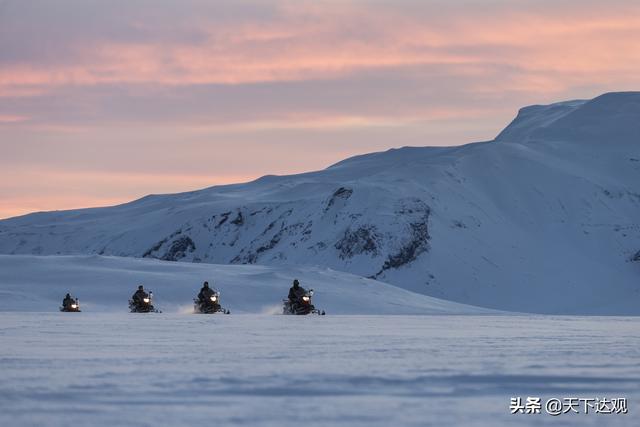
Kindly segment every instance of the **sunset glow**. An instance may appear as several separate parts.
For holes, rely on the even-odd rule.
[[[452,145],[493,138],[522,106],[575,98],[591,98],[607,91],[637,90],[640,86],[640,3],[631,1],[456,1],[268,1],[240,2],[162,1],[103,2],[64,0],[58,2],[10,0],[0,3],[0,165],[3,171],[0,187],[0,218],[41,210],[53,210],[120,203],[151,193],[184,191],[257,178],[265,174],[287,174],[322,168],[351,155],[406,145]]]

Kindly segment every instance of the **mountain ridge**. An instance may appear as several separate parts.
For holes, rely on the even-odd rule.
[[[538,139],[565,140],[569,139],[594,141],[606,138],[613,138],[619,141],[630,142],[637,141],[640,136],[640,124],[637,118],[640,114],[640,92],[635,91],[606,93],[590,100],[577,100],[561,102],[548,105],[537,105],[525,107],[520,109],[515,119],[496,137],[496,141],[505,141],[511,139],[516,139],[522,142],[530,142]],[[524,132],[518,130],[525,126]]]

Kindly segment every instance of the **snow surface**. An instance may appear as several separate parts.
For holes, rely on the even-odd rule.
[[[291,176],[267,176],[251,183],[218,187],[181,194],[151,196],[116,207],[33,214],[0,222],[0,254],[98,254],[217,264],[315,265],[375,278],[418,293],[458,302],[509,311],[569,314],[640,315],[640,263],[635,255],[640,249],[640,92],[606,94],[589,101],[574,101],[525,108],[494,141],[447,148],[404,148],[354,157],[321,171]]]
[[[282,299],[286,298],[293,279],[298,277],[303,287],[315,289],[313,300],[315,306],[332,314],[474,314],[491,313],[491,310],[445,301],[414,293],[380,282],[323,268],[311,268],[196,264],[178,263],[154,260],[95,256],[44,256],[0,255],[0,311],[57,311],[65,294],[69,292],[80,300],[81,309],[86,312],[128,312],[128,300],[139,284],[154,292],[154,306],[166,313],[192,313],[193,300],[205,280],[221,292],[221,304],[235,313],[274,314],[282,312]]]
[[[638,318],[479,316],[321,316],[304,317],[253,315],[208,316],[179,314],[80,313],[0,313],[0,426],[183,426],[206,425],[239,426],[398,426],[638,426],[640,405],[640,324]],[[627,397],[629,409],[628,415],[509,415],[510,398],[518,396],[601,398]]]
[[[590,100],[528,107],[493,141],[452,148],[406,148],[350,158],[323,171],[285,177],[264,177],[254,182],[175,195],[151,196],[117,207],[34,214],[0,222],[0,254],[0,276],[0,426],[160,426],[167,425],[292,426],[637,426],[640,403],[640,317],[515,316],[430,297],[433,296],[494,308],[545,313],[640,314],[640,93],[617,93]],[[628,415],[510,415],[510,397],[628,398]],[[314,301],[328,316],[281,316],[276,314],[293,278],[316,290]],[[192,299],[205,279],[222,291],[222,303],[233,315],[191,315]],[[159,314],[127,314],[127,300],[139,282],[154,291]],[[83,313],[56,313],[65,292],[79,296]]]

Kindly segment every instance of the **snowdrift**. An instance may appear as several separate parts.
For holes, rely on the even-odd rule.
[[[82,310],[86,312],[128,312],[127,301],[140,283],[154,292],[155,305],[166,313],[192,313],[193,299],[206,279],[221,292],[222,304],[234,313],[281,314],[281,300],[286,297],[293,278],[298,278],[303,286],[315,289],[314,304],[332,314],[486,314],[488,310],[440,300],[409,292],[391,285],[323,268],[310,268],[192,264],[139,259],[96,256],[0,256],[0,311],[57,311],[66,292],[70,292],[80,300]]]

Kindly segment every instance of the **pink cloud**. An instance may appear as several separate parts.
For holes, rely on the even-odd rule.
[[[216,83],[229,84],[335,78],[364,69],[431,64],[506,64],[524,71],[524,78],[538,79],[541,73],[562,73],[561,86],[577,71],[592,78],[605,73],[636,69],[640,64],[640,55],[636,40],[640,39],[640,13],[631,13],[626,9],[586,7],[579,10],[554,14],[513,10],[499,11],[489,17],[448,14],[442,23],[432,17],[425,22],[425,16],[405,14],[401,7],[384,13],[374,8],[359,7],[349,3],[320,8],[307,3],[296,5],[285,3],[283,19],[273,22],[245,23],[234,26],[209,26],[202,22],[200,31],[208,35],[208,41],[196,44],[112,41],[102,41],[76,61],[42,67],[27,63],[4,67],[0,72],[0,90],[18,86],[87,85],[122,83],[153,83],[171,85]],[[360,25],[367,27],[360,33]]]
[[[569,1],[565,2],[345,2],[273,1],[274,16],[216,19],[217,5],[210,6],[209,15],[181,7],[179,16],[156,20],[137,16],[130,25],[118,13],[103,33],[93,35],[91,25],[77,21],[80,31],[65,38],[65,25],[56,25],[50,33],[28,32],[6,21],[0,48],[15,47],[15,58],[0,61],[0,142],[13,150],[17,169],[7,173],[7,163],[0,163],[9,179],[0,184],[0,217],[33,210],[114,204],[152,192],[185,191],[214,184],[248,180],[266,172],[284,173],[322,167],[344,156],[406,143],[432,145],[468,142],[498,131],[524,103],[594,96],[605,90],[637,89],[640,84],[640,4],[636,2]],[[20,46],[34,36],[35,53],[21,55]],[[479,118],[490,124],[472,125],[463,136],[459,129]],[[204,173],[217,160],[216,168],[235,166],[215,174]],[[252,154],[241,166],[232,162],[250,149]],[[170,169],[175,163],[186,164],[193,173]],[[26,28],[40,28],[51,19],[46,13],[42,21]],[[32,169],[25,167],[43,163],[50,168]],[[95,15],[90,6],[83,16],[88,19]],[[73,146],[66,156],[55,150]],[[63,1],[53,9],[64,15]],[[95,168],[81,171],[79,164],[90,164]],[[153,10],[154,18],[162,18],[162,10]],[[147,158],[144,173],[135,173]],[[381,133],[388,139],[370,142]],[[221,85],[223,90],[203,86]]]
[[[4,115],[0,114],[0,125],[4,123],[4,124],[13,123],[17,123],[26,121],[29,119],[27,116],[13,115]]]

